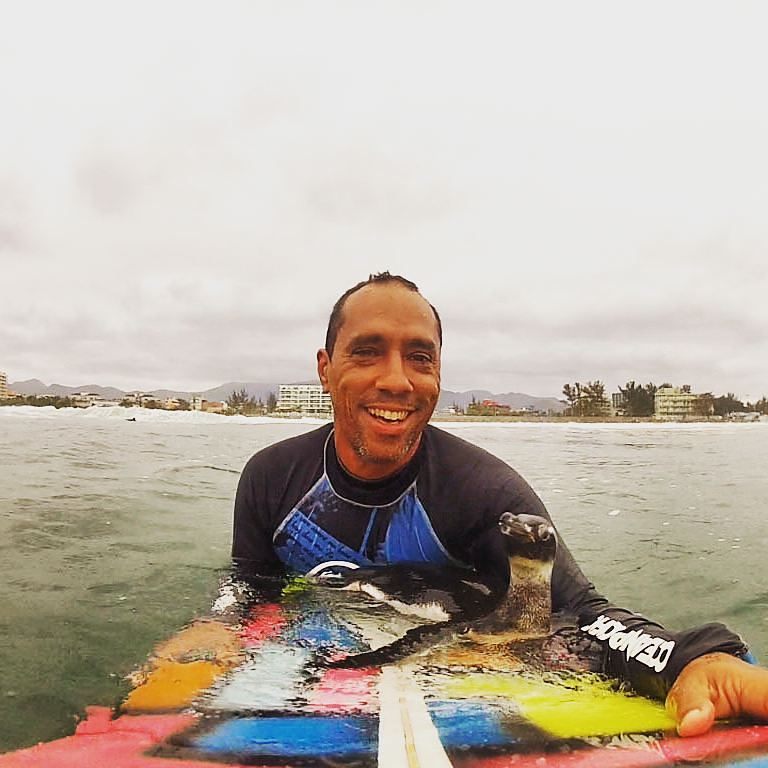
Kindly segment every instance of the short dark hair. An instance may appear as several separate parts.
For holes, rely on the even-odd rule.
[[[339,331],[343,322],[343,309],[347,299],[361,289],[369,285],[380,285],[396,283],[409,290],[421,295],[416,284],[400,275],[394,275],[387,271],[374,274],[370,274],[368,279],[360,282],[343,293],[334,305],[329,318],[325,342],[325,349],[331,358]],[[428,302],[433,312],[437,325],[439,342],[442,347],[442,327],[440,317],[435,307]]]

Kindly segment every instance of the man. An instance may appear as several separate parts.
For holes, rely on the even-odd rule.
[[[317,353],[317,373],[334,406],[334,423],[263,449],[248,462],[240,480],[235,506],[233,557],[241,572],[258,574],[288,571],[304,574],[331,561],[371,564],[419,562],[474,569],[474,575],[493,587],[508,578],[496,523],[504,511],[548,516],[540,500],[514,470],[492,455],[428,424],[439,397],[442,332],[439,315],[409,280],[385,272],[351,288],[339,299],[330,317],[325,347]],[[749,654],[742,640],[718,623],[677,634],[609,603],[588,582],[564,545],[559,547],[552,578],[553,609],[574,614],[583,632],[603,644],[606,671],[631,681],[642,692],[663,696],[676,717],[681,736],[706,732],[715,718],[743,715],[768,719],[768,671],[742,661]]]

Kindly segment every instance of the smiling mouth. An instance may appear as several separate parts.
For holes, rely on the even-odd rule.
[[[404,421],[408,416],[410,412],[405,410],[392,410],[380,408],[367,408],[368,413],[374,417],[388,423],[395,423]]]

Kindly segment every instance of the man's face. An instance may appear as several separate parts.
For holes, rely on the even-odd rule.
[[[362,479],[373,480],[389,476],[405,466],[417,450],[421,435],[436,405],[440,390],[440,348],[436,318],[427,301],[419,294],[395,283],[368,285],[351,295],[345,302],[341,324],[331,359],[325,349],[318,352],[318,373],[325,390],[330,393],[334,408],[335,443],[338,457],[349,472]]]

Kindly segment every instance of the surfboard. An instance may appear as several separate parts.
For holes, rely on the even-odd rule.
[[[403,627],[380,606],[351,607],[330,596],[305,592],[301,581],[289,586],[280,602],[255,605],[243,626],[226,629],[214,621],[200,621],[156,649],[145,668],[133,675],[133,688],[118,708],[91,707],[72,736],[0,756],[0,768],[75,768],[199,768],[215,766],[380,766],[384,768],[571,768],[639,768],[691,764],[768,768],[768,724],[722,723],[703,737],[680,739],[662,704],[625,691],[614,681],[589,673],[527,667],[512,655],[497,655],[489,666],[487,648],[474,652],[467,644],[441,664],[415,657],[393,665],[361,669],[330,668],[318,662],[382,645],[402,633]]]

